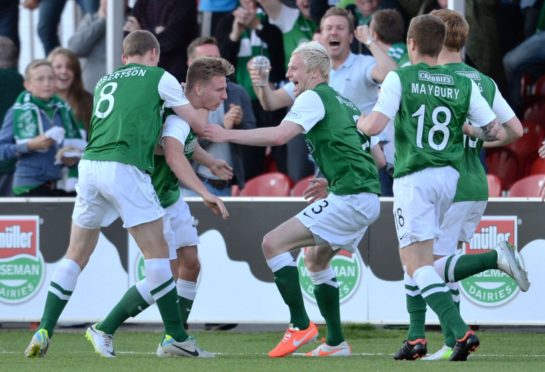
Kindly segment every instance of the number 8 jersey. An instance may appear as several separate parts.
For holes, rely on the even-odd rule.
[[[93,114],[91,121],[90,136],[83,158],[91,160],[113,161],[133,165],[145,172],[151,173],[153,169],[153,153],[161,132],[162,124],[162,108],[164,103],[165,107],[181,106],[189,103],[176,79],[169,73],[158,67],[151,67],[138,64],[128,64],[103,77],[97,84],[94,97]]]
[[[462,127],[467,118],[476,126],[483,126],[494,120],[495,116],[476,85],[470,79],[460,76],[441,66],[431,66],[422,63],[405,67],[389,73],[383,83],[379,97],[373,111],[378,111],[395,120],[395,159],[394,178],[398,178],[426,168],[450,166],[458,169],[463,155],[463,138]]]

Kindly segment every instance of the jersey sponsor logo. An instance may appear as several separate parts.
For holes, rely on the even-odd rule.
[[[431,82],[435,84],[452,85],[454,85],[454,80],[452,76],[444,74],[433,74],[426,71],[419,71],[418,74],[419,80]]]
[[[359,285],[362,273],[362,260],[358,252],[352,253],[342,249],[331,261],[331,265],[336,273],[336,278],[339,285],[339,295],[340,303],[346,302],[356,291]],[[311,302],[316,303],[314,292],[314,287],[304,263],[304,254],[307,248],[301,249],[297,259],[297,264],[301,288],[304,296]]]
[[[476,82],[481,80],[481,77],[479,73],[475,71],[456,71],[455,73],[462,76],[469,78],[474,81]]]
[[[506,274],[498,270],[488,270],[463,280],[460,287],[464,296],[474,303],[486,307],[498,307],[510,301],[519,293],[519,289],[514,280]],[[513,245],[517,243],[517,216],[483,216],[471,241],[465,245],[464,250],[465,254],[471,254],[484,253],[493,248],[502,241],[506,241]],[[521,257],[517,253],[519,261],[523,264]]]
[[[39,216],[0,216],[0,302],[12,304],[26,301],[36,295],[43,282],[45,269],[44,262],[39,247]]]

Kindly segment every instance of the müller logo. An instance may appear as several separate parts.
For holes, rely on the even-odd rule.
[[[44,262],[39,247],[39,216],[0,216],[0,302],[11,303],[17,303],[26,301],[34,296],[38,291],[44,279]]]

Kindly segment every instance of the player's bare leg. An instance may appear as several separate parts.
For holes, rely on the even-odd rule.
[[[291,354],[301,346],[315,339],[318,332],[316,326],[311,322],[306,312],[299,282],[299,274],[295,263],[289,251],[296,248],[316,245],[311,232],[295,217],[283,223],[263,237],[262,249],[268,265],[274,274],[276,284],[284,301],[289,308],[290,314],[290,324],[279,344],[269,352],[269,357],[282,357]]]
[[[42,357],[46,354],[54,329],[61,314],[69,300],[76,285],[78,277],[82,270],[88,262],[90,257],[96,246],[99,234],[99,229],[85,229],[72,223],[69,246],[64,258],[60,262],[57,266],[52,276],[44,309],[40,324],[37,329],[25,351],[25,357]]]

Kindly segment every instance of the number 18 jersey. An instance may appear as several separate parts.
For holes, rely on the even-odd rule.
[[[401,84],[401,100],[399,110],[394,120],[395,132],[395,144],[396,148],[394,177],[400,177],[430,167],[441,167],[450,165],[457,169],[461,160],[463,152],[463,139],[462,128],[467,116],[471,93],[471,81],[444,69],[440,66],[430,66],[423,64],[418,64],[396,70]]]

